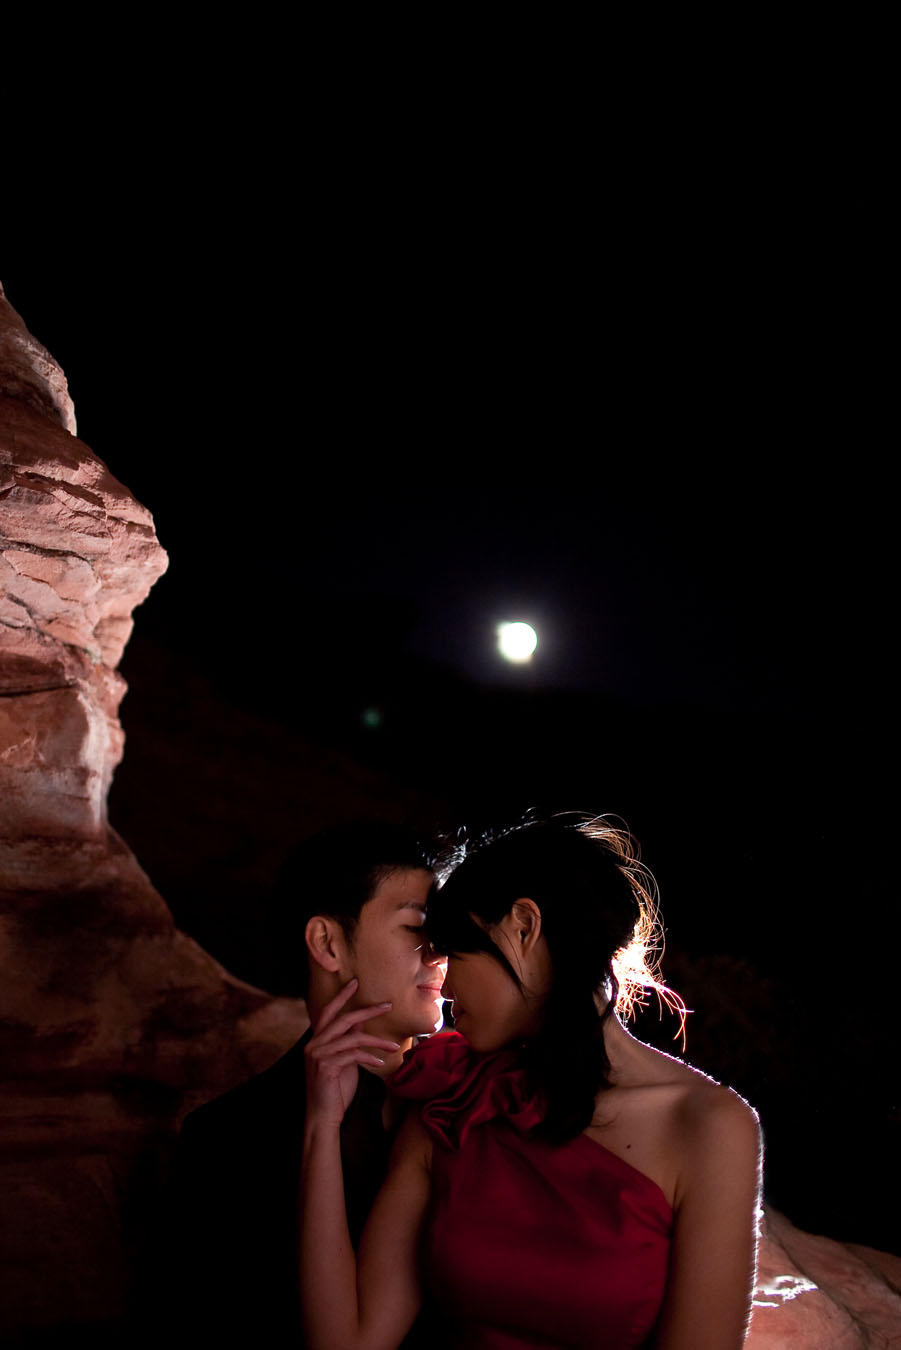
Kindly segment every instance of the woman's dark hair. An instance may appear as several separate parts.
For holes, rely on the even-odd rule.
[[[546,1099],[547,1111],[542,1130],[558,1142],[576,1136],[591,1123],[597,1094],[609,1086],[609,1065],[602,1028],[607,1016],[643,1000],[649,988],[666,1001],[679,1002],[655,976],[655,959],[659,943],[654,879],[639,861],[637,847],[629,832],[605,818],[570,814],[544,819],[530,818],[512,828],[464,840],[458,838],[437,864],[445,882],[430,901],[427,922],[429,937],[439,951],[451,955],[484,951],[497,961],[521,988],[521,981],[491,936],[491,929],[509,913],[517,899],[529,897],[538,905],[553,967],[553,981],[539,1034],[524,1051],[532,1084]]]

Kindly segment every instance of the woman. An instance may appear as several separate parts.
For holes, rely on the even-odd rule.
[[[373,1009],[341,1014],[347,990],[326,1009],[308,1049],[308,1114],[304,1156],[301,1274],[310,1344],[318,1350],[395,1350],[416,1315],[424,1282],[432,1298],[434,1344],[504,1350],[528,1346],[732,1350],[745,1340],[753,1276],[760,1151],[756,1116],[740,1098],[690,1067],[631,1038],[614,1011],[641,986],[667,995],[646,965],[654,931],[653,881],[638,862],[629,836],[605,821],[570,817],[530,822],[469,849],[428,906],[429,939],[450,958],[445,994],[453,1000],[457,1033],[439,1036],[417,1049],[392,1083],[398,1094],[424,1103],[402,1126],[390,1171],[370,1217],[356,1261],[345,1227],[337,1130],[358,1069],[393,1048],[362,1029]]]

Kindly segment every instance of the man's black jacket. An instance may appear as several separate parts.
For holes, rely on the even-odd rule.
[[[265,1072],[187,1115],[175,1151],[166,1226],[168,1292],[177,1311],[167,1318],[169,1343],[192,1345],[264,1345],[270,1350],[303,1345],[298,1286],[298,1198],[305,1116],[304,1048],[310,1032]],[[359,1086],[340,1130],[349,1230],[355,1246],[386,1170],[391,1140],[381,1119],[386,1087],[378,1077],[361,1071]]]

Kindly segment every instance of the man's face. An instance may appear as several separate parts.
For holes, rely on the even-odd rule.
[[[391,1010],[366,1024],[366,1032],[385,1035],[402,1043],[414,1035],[433,1033],[443,1024],[441,990],[447,971],[446,958],[436,956],[425,939],[424,924],[428,897],[434,878],[425,868],[392,872],[379,886],[371,899],[363,905],[347,955],[350,967],[346,978],[357,977],[360,985],[351,1003],[358,1008],[391,1000]]]

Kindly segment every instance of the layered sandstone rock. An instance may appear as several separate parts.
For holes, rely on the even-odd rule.
[[[234,979],[174,925],[169,910],[106,819],[107,791],[124,744],[117,711],[125,686],[116,669],[132,626],[131,614],[167,566],[149,514],[75,435],[75,419],[62,371],[25,328],[0,291],[0,1042],[3,1084],[0,1099],[0,1336],[21,1328],[113,1322],[124,1313],[131,1259],[140,1240],[142,1204],[149,1201],[167,1142],[184,1110],[269,1064],[306,1025],[303,1004],[271,997]]]
[[[802,1232],[778,1212],[768,1209],[764,1218],[748,1350],[784,1350],[788,1347],[810,1350],[872,1350],[901,1344],[901,1258]]]

